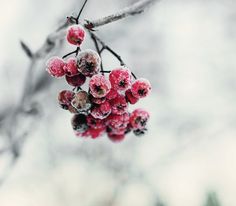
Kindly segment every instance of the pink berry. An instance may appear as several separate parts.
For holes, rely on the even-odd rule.
[[[131,87],[131,91],[134,97],[138,98],[142,98],[147,96],[150,92],[151,88],[151,84],[150,83],[147,79],[141,78],[136,80],[135,80]]]
[[[92,50],[88,49],[79,53],[77,57],[77,65],[78,69],[82,74],[86,76],[91,77],[99,72],[100,68],[101,61],[100,57],[97,52],[96,52]]]
[[[116,91],[118,90],[115,90],[111,88],[111,89],[107,95],[106,96],[107,99],[110,100],[115,98],[120,94]]]
[[[102,74],[99,74],[92,76],[92,78],[91,78],[89,83],[90,93],[96,98],[101,98],[106,96],[109,92],[111,88],[111,84],[110,84],[109,80],[106,79],[105,76],[101,75]]]
[[[77,74],[73,76],[67,76],[66,74],[66,80],[68,84],[74,87],[79,87],[83,85],[85,83],[86,79],[86,78],[83,74],[79,73],[80,74]]]
[[[105,124],[104,120],[94,118],[92,115],[88,115],[87,118],[87,123],[90,128],[98,129],[103,128],[105,128]]]
[[[129,114],[127,113],[122,114],[124,115],[118,115],[112,114],[108,117],[107,122],[108,127],[109,127],[113,129],[119,130],[121,129],[125,129],[127,126],[129,122]]]
[[[116,114],[120,115],[125,113],[126,111],[127,113],[128,107],[128,103],[126,101],[125,97],[122,95],[118,95],[117,97],[111,100],[110,101],[112,109],[112,113],[115,114]]]
[[[87,113],[90,108],[91,108],[91,104],[89,100],[88,93],[85,91],[80,91],[76,93],[75,94],[73,100],[71,101],[71,105],[80,113]]]
[[[109,103],[107,102],[105,102],[99,105],[94,106],[91,110],[91,114],[94,118],[99,119],[105,119],[111,112],[111,108]]]
[[[75,93],[72,91],[66,90],[61,91],[58,95],[58,101],[60,105],[63,109],[69,109],[69,107],[71,104],[71,102],[74,97]]]
[[[118,68],[113,70],[112,70],[110,74],[109,75],[109,79],[111,83],[113,89],[118,90],[122,91],[126,90],[130,87],[131,83],[131,73],[129,69],[122,68]]]
[[[127,102],[131,103],[129,104],[134,104],[138,102],[139,99],[133,96],[133,95],[130,89],[128,89],[125,93]]]
[[[78,71],[77,64],[77,59],[73,57],[72,57],[68,59],[64,67],[64,70],[67,76],[73,76],[79,73]]]
[[[140,129],[140,130],[144,129],[148,120],[150,116],[148,112],[143,109],[136,109],[131,113],[129,121],[131,126],[132,126],[132,128],[136,129]]]
[[[86,119],[86,116],[82,114],[77,114],[73,116],[71,120],[71,122],[73,130],[77,131],[78,132],[84,132],[86,131],[88,127]]]
[[[48,73],[54,77],[61,77],[65,75],[65,72],[63,68],[65,64],[65,63],[62,58],[56,57],[52,57],[47,61],[46,65],[46,69]]]
[[[79,25],[73,25],[69,27],[67,31],[67,37],[66,37],[68,42],[71,44],[78,46],[80,46],[83,41],[85,37],[85,31],[83,27]]]

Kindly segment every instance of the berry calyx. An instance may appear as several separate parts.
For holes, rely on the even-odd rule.
[[[125,98],[126,97],[122,95],[118,95],[117,97],[111,100],[110,101],[113,115],[114,114],[116,114],[121,115],[127,112],[128,108],[128,104]]]

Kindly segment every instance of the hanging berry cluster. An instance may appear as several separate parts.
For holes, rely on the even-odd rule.
[[[106,133],[109,139],[116,142],[124,139],[126,134],[131,131],[138,136],[144,134],[146,130],[146,124],[149,117],[149,113],[143,109],[135,109],[131,114],[128,110],[128,104],[134,104],[148,95],[151,89],[151,86],[148,80],[141,78],[137,79],[133,73],[124,65],[118,67],[110,71],[104,71],[101,66],[102,64],[99,51],[97,52],[90,49],[80,51],[80,47],[85,38],[85,29],[80,25],[76,24],[69,27],[67,31],[66,39],[71,44],[77,46],[76,50],[67,54],[63,57],[53,57],[48,60],[46,64],[46,71],[52,76],[58,78],[65,76],[66,82],[74,89],[61,91],[58,96],[59,105],[64,109],[69,111],[74,114],[71,121],[72,127],[77,137],[90,137],[95,139]],[[81,87],[87,81],[89,81],[87,90]],[[71,54],[75,54],[75,57],[66,58]],[[108,72],[107,76],[104,75]],[[91,33],[91,30],[87,30]]]

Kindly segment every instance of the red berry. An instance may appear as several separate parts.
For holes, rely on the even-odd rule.
[[[104,120],[94,118],[92,115],[88,115],[87,118],[87,123],[90,128],[97,129],[105,128],[105,124]]]
[[[111,108],[109,103],[107,102],[105,102],[99,105],[94,106],[91,110],[91,114],[94,118],[99,119],[105,119],[111,112]]]
[[[124,134],[119,134],[121,135],[117,134],[119,135],[116,134],[108,133],[108,137],[111,141],[116,143],[120,142],[124,140],[125,136]]]
[[[113,70],[112,70],[110,74],[109,75],[109,79],[111,83],[113,89],[118,90],[122,91],[126,90],[130,87],[131,83],[131,73],[129,69],[122,68],[118,68]]]
[[[141,78],[136,80],[135,80],[131,87],[131,91],[134,97],[138,98],[142,98],[147,96],[149,93],[151,89],[151,85],[149,81],[147,79]]]
[[[110,100],[115,98],[120,94],[116,91],[118,90],[115,90],[111,88],[111,89],[107,95],[106,96],[107,99]]]
[[[130,104],[134,104],[138,102],[139,99],[133,96],[133,95],[130,89],[129,89],[125,92],[126,98],[126,99]]]
[[[74,87],[79,87],[83,85],[85,83],[86,79],[86,78],[83,74],[79,73],[80,74],[77,74],[73,76],[67,76],[66,74],[66,80],[68,84]]]
[[[65,63],[62,58],[56,57],[52,57],[47,61],[46,65],[46,69],[49,74],[54,77],[61,77],[65,75],[65,72],[63,68],[65,64]]]
[[[101,98],[106,96],[109,92],[111,88],[111,84],[110,84],[109,80],[106,79],[105,76],[101,75],[102,74],[98,74],[96,75],[95,75],[91,78],[89,83],[90,93],[96,98]]]
[[[143,109],[136,109],[131,113],[129,121],[131,126],[132,126],[132,128],[141,130],[145,128],[147,121],[148,120],[150,115],[149,114],[148,112]]]
[[[71,101],[71,105],[80,113],[87,113],[91,106],[91,104],[88,97],[88,93],[85,91],[80,91],[76,93],[75,94],[73,100]]]
[[[67,31],[67,41],[71,44],[78,46],[80,46],[83,41],[85,37],[85,31],[83,27],[79,25],[73,25],[69,27]]]
[[[69,107],[71,104],[71,102],[74,97],[75,93],[72,91],[66,90],[61,91],[58,95],[58,101],[60,105],[63,109],[69,109]]]
[[[71,122],[73,130],[78,131],[76,132],[81,132],[81,133],[86,131],[88,127],[86,119],[86,116],[82,114],[77,114],[73,116],[71,120]]]
[[[120,115],[125,113],[126,111],[127,113],[128,107],[128,103],[126,101],[125,97],[122,95],[118,95],[117,97],[111,100],[110,101],[112,109],[112,113],[115,114],[116,114]]]
[[[78,71],[77,64],[77,59],[73,57],[72,57],[68,59],[64,67],[64,72],[65,70],[66,75],[71,76],[73,76],[79,73]]]
[[[92,50],[88,49],[79,53],[77,57],[77,66],[79,71],[84,75],[90,77],[98,73],[100,69],[101,60],[100,57],[97,52],[96,52]]]
[[[127,113],[122,114],[124,115],[118,115],[112,114],[108,117],[107,122],[108,127],[112,128],[113,129],[119,130],[121,129],[125,129],[127,126],[129,122],[129,114]]]

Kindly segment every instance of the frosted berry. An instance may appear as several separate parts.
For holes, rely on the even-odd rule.
[[[131,103],[129,104],[134,104],[138,102],[139,99],[133,96],[133,95],[130,89],[128,89],[125,93],[125,95],[127,102]]]
[[[77,66],[77,59],[73,57],[69,58],[66,62],[66,63],[64,67],[65,74],[69,76],[73,76],[79,73]]]
[[[63,68],[64,68],[65,64],[64,60],[62,58],[56,57],[52,57],[47,61],[46,65],[46,69],[49,74],[54,77],[61,77],[65,75],[65,72]]]
[[[71,122],[73,130],[77,131],[78,132],[84,132],[86,131],[88,127],[86,119],[86,116],[82,114],[77,114],[73,116],[71,120]]]
[[[83,85],[85,83],[86,79],[86,78],[83,74],[79,73],[80,74],[77,74],[73,76],[67,76],[66,74],[66,80],[68,84],[74,87],[79,87]]]
[[[122,114],[124,115],[118,115],[112,114],[108,117],[107,122],[108,127],[118,130],[122,129],[126,129],[127,126],[129,122],[129,114],[127,113]]]
[[[105,102],[99,105],[94,106],[91,110],[91,114],[94,118],[101,119],[105,119],[111,112],[111,107],[109,103],[107,102]]]
[[[66,90],[61,91],[58,95],[58,101],[60,105],[62,108],[67,110],[71,104],[71,102],[74,97],[75,93],[72,91]]]
[[[109,92],[106,96],[107,99],[110,100],[116,98],[119,94],[117,91],[117,90],[111,88]]]
[[[77,66],[79,71],[84,75],[90,77],[98,73],[100,69],[101,60],[97,52],[96,52],[92,50],[88,49],[79,53],[77,57]]]
[[[151,89],[151,85],[149,81],[147,79],[141,78],[136,80],[135,80],[132,85],[131,87],[131,91],[134,97],[138,98],[142,98],[147,96],[149,93]]]
[[[111,83],[113,89],[118,90],[122,91],[126,90],[130,87],[131,83],[131,73],[129,69],[122,68],[119,68],[112,70],[109,75],[109,79]]]
[[[90,93],[96,98],[101,98],[106,96],[109,92],[111,88],[111,84],[110,84],[109,80],[106,79],[105,76],[101,75],[102,74],[98,74],[96,75],[95,75],[91,78],[89,83]]]
[[[83,27],[79,25],[73,25],[69,27],[67,31],[67,35],[66,37],[68,42],[71,44],[78,46],[80,46],[83,41],[85,37],[85,31]]]
[[[88,97],[88,93],[85,91],[79,91],[77,94],[76,92],[72,101],[71,100],[71,105],[80,113],[87,113],[91,106],[91,104]]]
[[[130,117],[130,121],[129,119],[130,124],[132,127],[132,128],[141,130],[144,129],[148,120],[150,115],[149,114],[146,110],[142,109],[136,109],[131,113]]]
[[[97,119],[92,116],[93,115],[88,115],[87,118],[87,123],[90,128],[98,129],[103,128],[105,128],[105,125],[104,120],[100,119]]]
[[[126,97],[122,95],[118,95],[117,97],[111,100],[110,101],[112,109],[112,113],[115,114],[116,114],[120,115],[125,113],[126,111],[127,113],[128,108],[128,104],[125,98]]]

